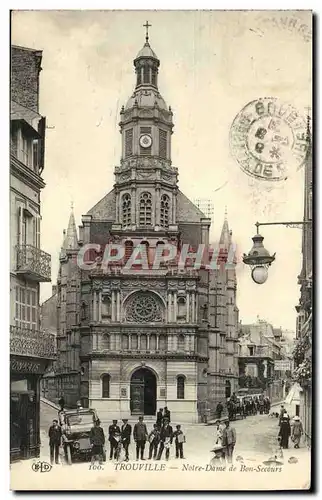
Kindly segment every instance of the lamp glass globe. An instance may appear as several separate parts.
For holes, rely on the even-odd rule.
[[[256,266],[252,271],[252,278],[254,282],[258,284],[262,284],[265,283],[268,277],[268,273],[267,269],[263,266]]]

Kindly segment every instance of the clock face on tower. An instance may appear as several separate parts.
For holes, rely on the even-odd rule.
[[[144,148],[148,148],[151,147],[152,143],[152,139],[150,135],[144,134],[145,135],[141,135],[139,140],[140,146]]]

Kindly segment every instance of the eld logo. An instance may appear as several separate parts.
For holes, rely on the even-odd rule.
[[[51,465],[46,462],[42,461],[39,461],[32,464],[32,470],[35,472],[48,472],[52,469],[52,465]]]

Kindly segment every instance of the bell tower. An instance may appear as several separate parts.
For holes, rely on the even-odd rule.
[[[148,30],[151,25],[147,21],[144,26],[146,30],[145,44],[134,60],[136,79],[135,88],[125,107],[123,106],[120,113],[120,130],[122,138],[122,148],[120,166],[115,168],[116,212],[116,225],[121,226],[122,230],[158,231],[167,230],[175,231],[176,221],[176,203],[178,174],[177,169],[172,167],[171,156],[171,139],[173,127],[173,114],[171,108],[167,106],[158,89],[158,77],[160,62],[157,56],[150,46]]]

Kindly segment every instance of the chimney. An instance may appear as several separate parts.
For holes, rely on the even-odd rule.
[[[52,285],[52,295],[55,295],[57,292],[57,285]]]

